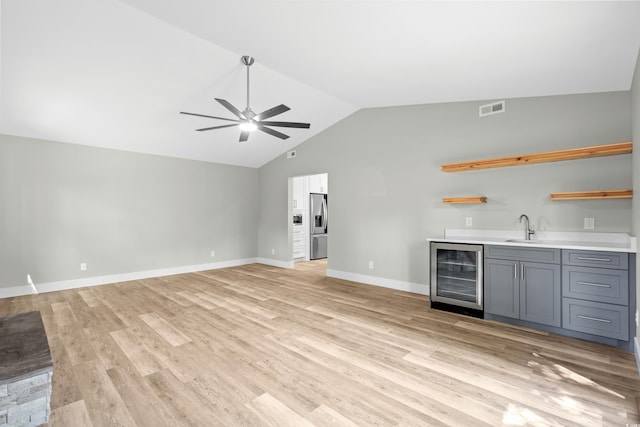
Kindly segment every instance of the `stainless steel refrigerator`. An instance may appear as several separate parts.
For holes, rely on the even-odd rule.
[[[319,259],[327,257],[327,246],[328,230],[327,226],[328,220],[328,216],[327,195],[319,193],[310,193],[310,200],[310,259]]]

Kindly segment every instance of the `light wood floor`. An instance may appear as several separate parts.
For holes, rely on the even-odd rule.
[[[632,354],[615,348],[428,309],[427,297],[325,277],[323,262],[297,263],[293,270],[254,265],[0,300],[0,314],[41,310],[54,360],[51,426],[217,426],[355,426],[419,426],[436,425],[459,426],[532,425],[622,426],[639,420],[637,400],[640,393],[640,383]]]

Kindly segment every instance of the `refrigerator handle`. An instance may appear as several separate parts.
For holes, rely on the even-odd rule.
[[[328,214],[326,198],[323,198],[322,202],[323,218],[323,228],[326,233],[327,223]]]

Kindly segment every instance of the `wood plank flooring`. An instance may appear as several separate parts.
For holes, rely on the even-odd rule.
[[[428,309],[428,297],[325,277],[325,262],[296,263],[296,269],[286,270],[259,264],[0,300],[0,315],[41,310],[54,360],[51,426],[452,426],[530,425],[535,426],[622,426],[640,421],[638,410],[640,383],[633,355],[617,348]]]

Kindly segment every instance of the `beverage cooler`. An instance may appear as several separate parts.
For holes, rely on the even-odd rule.
[[[460,244],[440,242],[432,242],[430,246],[430,264],[431,268],[430,291],[431,308],[446,310],[482,318],[484,314],[483,309],[483,266],[482,245]]]

